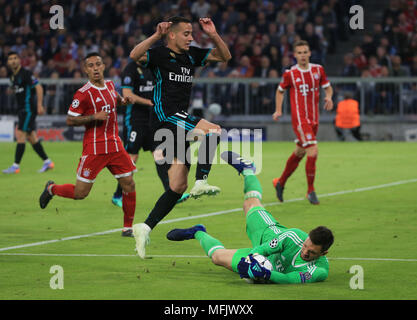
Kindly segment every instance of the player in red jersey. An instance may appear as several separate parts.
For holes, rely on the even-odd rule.
[[[305,168],[306,172],[308,188],[307,195],[308,200],[313,204],[320,204],[315,191],[314,184],[318,151],[316,136],[318,131],[319,119],[319,100],[320,88],[323,88],[325,93],[324,102],[324,109],[329,111],[333,109],[333,104],[332,100],[333,90],[322,66],[317,64],[313,64],[309,62],[311,54],[308,42],[301,40],[294,44],[294,55],[298,63],[285,72],[276,92],[276,111],[272,116],[275,121],[278,121],[282,114],[282,106],[285,90],[289,89],[293,129],[297,137],[295,150],[287,161],[285,169],[280,177],[273,179],[273,184],[278,198],[282,203],[283,199],[283,192],[286,181],[297,168],[299,163],[305,155],[307,155],[306,166]]]
[[[118,105],[126,105],[132,102],[127,98],[123,98],[117,93],[113,82],[104,79],[104,72],[105,66],[100,55],[96,53],[90,53],[84,59],[84,70],[90,81],[76,92],[68,111],[67,122],[68,126],[86,126],[83,141],[83,151],[77,169],[77,179],[75,185],[69,184],[57,185],[52,181],[48,181],[40,197],[40,205],[43,210],[54,195],[77,200],[83,199],[88,195],[99,172],[106,167],[120,183],[123,191],[124,228],[122,232],[122,236],[132,236],[132,225],[134,217],[136,204],[136,194],[133,173],[136,168],[123,146],[118,131],[117,116],[116,109]]]

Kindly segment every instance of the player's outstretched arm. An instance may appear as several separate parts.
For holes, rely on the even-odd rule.
[[[170,27],[172,23],[170,22],[162,22],[157,25],[157,29],[155,33],[151,36],[141,42],[133,48],[130,54],[130,58],[134,60],[135,61],[146,62],[147,58],[145,54],[146,54],[147,50],[149,50],[153,44],[159,40],[169,32]]]
[[[232,56],[226,44],[217,32],[213,22],[210,18],[199,18],[199,22],[203,30],[207,35],[214,43],[215,47],[210,53],[207,58],[208,61],[219,62],[226,62],[230,60]]]

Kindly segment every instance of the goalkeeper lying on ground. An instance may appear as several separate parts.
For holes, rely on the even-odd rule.
[[[325,256],[333,242],[333,234],[328,228],[321,226],[314,229],[308,234],[296,228],[287,228],[278,223],[270,213],[265,210],[261,203],[262,195],[262,188],[258,179],[254,174],[256,169],[254,163],[243,159],[238,154],[228,151],[221,155],[223,159],[235,168],[238,172],[244,176],[244,203],[243,208],[246,215],[246,228],[247,234],[254,248],[234,249],[225,249],[221,242],[209,235],[203,225],[199,225],[186,229],[173,229],[167,235],[168,240],[179,241],[191,239],[197,239],[206,253],[215,265],[222,266],[239,274],[241,278],[262,279],[274,283],[306,283],[324,281],[328,275],[328,261]],[[269,259],[273,266],[272,272],[265,268],[253,257],[257,254],[263,255]]]

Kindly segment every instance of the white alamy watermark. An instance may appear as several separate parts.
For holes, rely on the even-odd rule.
[[[157,149],[163,151],[164,156],[156,161],[160,164],[167,163],[172,165],[174,158],[184,163],[193,164],[205,164],[209,163],[214,164],[226,164],[219,156],[226,151],[232,151],[238,154],[246,160],[254,162],[256,167],[256,175],[262,171],[262,151],[263,129],[256,129],[234,128],[229,130],[221,129],[221,132],[210,132],[206,134],[195,129],[191,131],[187,131],[178,125],[175,131],[165,128],[157,130],[154,135],[154,141],[159,143]]]
[[[54,290],[59,289],[64,289],[64,270],[62,266],[58,265],[52,265],[49,272],[50,274],[54,274],[50,279],[50,288]]]
[[[364,28],[364,10],[362,6],[360,5],[354,5],[350,7],[349,12],[349,13],[354,16],[351,16],[349,22],[349,27],[353,30],[363,30]]]
[[[49,13],[54,15],[50,18],[49,24],[51,29],[53,30],[60,29],[64,29],[64,10],[62,6],[60,5],[54,5],[50,7]]]
[[[364,269],[359,265],[354,265],[349,269],[349,273],[353,275],[350,280],[349,285],[351,289],[356,290],[360,290],[364,289]]]

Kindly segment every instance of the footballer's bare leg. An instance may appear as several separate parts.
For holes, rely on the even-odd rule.
[[[211,260],[215,265],[224,267],[229,270],[233,272],[232,263],[233,257],[234,255],[237,251],[237,249],[218,249],[211,255]]]
[[[90,183],[79,180],[76,180],[76,182],[74,190],[74,200],[81,200],[86,198],[92,189],[93,183]]]

